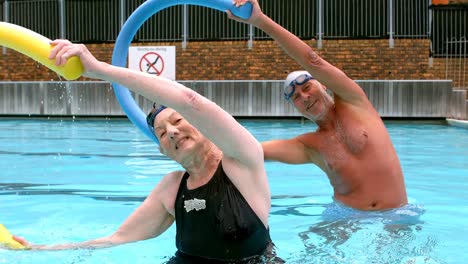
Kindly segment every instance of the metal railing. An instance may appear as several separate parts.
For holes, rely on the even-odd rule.
[[[337,0],[322,0],[324,5],[323,12],[324,37],[333,38],[376,38],[386,37],[388,32],[387,27],[387,20],[388,14],[387,1],[385,0],[370,1],[366,0],[347,1]]]
[[[32,29],[46,36],[56,38],[60,38],[59,1],[55,0],[39,1],[36,0],[32,1],[4,1],[3,5],[4,7],[4,15],[3,13],[4,21],[20,25],[27,28]]]
[[[391,47],[395,38],[428,38],[432,40],[431,53],[434,57],[447,54],[445,41],[454,37],[458,39],[467,35],[468,8],[461,6],[452,7],[448,6],[431,8],[431,0],[263,0],[261,4],[264,12],[274,20],[302,39],[317,39],[320,47],[322,39],[349,38],[388,38]],[[121,26],[131,14],[145,0],[0,0],[0,19],[29,28],[52,39],[57,38],[66,38],[76,42],[114,42],[119,34]],[[152,16],[140,29],[135,36],[134,41],[182,41],[184,47],[188,41],[207,40],[248,40],[251,46],[252,40],[269,39],[268,35],[248,25],[229,20],[223,12],[193,5],[178,5],[163,10]]]
[[[8,15],[8,5],[6,4],[2,1],[0,1],[0,21],[8,21],[8,17],[4,17]]]
[[[316,36],[318,31],[317,24],[318,3],[323,0],[271,0],[261,2],[263,12],[269,16],[275,21],[292,32],[296,35],[304,39],[310,39]],[[266,34],[258,29],[254,29],[254,33],[255,39],[269,39],[270,37]]]
[[[468,81],[467,77],[468,73],[467,68],[467,56],[468,52],[467,49],[468,45],[468,41],[465,36],[461,38],[456,40],[455,38],[446,41],[447,51],[448,51],[445,58],[446,62],[446,70],[445,75],[447,79],[453,80],[453,87],[464,87],[468,88]]]
[[[406,0],[390,0],[388,5],[393,5],[393,12],[389,15],[394,16],[392,20],[394,32],[394,37],[399,38],[427,38],[429,31],[429,7],[432,0],[414,0],[410,1]]]
[[[431,52],[435,57],[439,57],[449,55],[458,54],[459,49],[455,48],[454,50],[450,50],[456,46],[448,44],[447,41],[459,40],[468,36],[468,6],[463,8],[459,6],[453,7],[448,7],[439,7],[433,10],[433,25],[431,38],[433,47]]]

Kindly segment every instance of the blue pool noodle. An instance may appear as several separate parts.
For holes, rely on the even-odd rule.
[[[147,20],[153,15],[161,10],[172,6],[186,4],[202,6],[222,11],[230,10],[236,16],[246,19],[250,17],[252,10],[252,3],[248,3],[238,8],[233,5],[231,0],[148,0],[141,5],[132,13],[123,26],[121,31],[118,36],[114,47],[112,59],[112,64],[121,67],[126,67],[126,62],[128,54],[128,49],[134,36],[146,20]],[[146,135],[156,143],[159,144],[158,140],[146,123],[146,115],[135,102],[129,90],[125,87],[117,83],[113,83],[114,91],[117,98],[122,108],[130,120],[135,125]]]

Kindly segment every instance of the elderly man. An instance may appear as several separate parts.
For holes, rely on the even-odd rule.
[[[237,7],[251,1],[254,11],[247,21],[234,16],[227,10],[229,17],[238,21],[249,23],[262,30],[273,38],[283,50],[306,70],[293,72],[288,75],[284,87],[284,98],[290,101],[303,116],[319,125],[316,131],[285,140],[274,140],[262,143],[266,159],[292,164],[314,163],[326,173],[333,188],[335,201],[356,209],[368,211],[396,208],[407,205],[407,198],[402,170],[398,157],[384,124],[361,88],[340,70],[323,59],[304,42],[262,13],[257,0],[233,0]],[[331,90],[333,97],[327,93],[327,89]]]

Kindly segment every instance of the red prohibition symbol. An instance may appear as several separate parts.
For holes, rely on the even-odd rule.
[[[159,76],[161,75],[164,69],[164,61],[161,55],[155,52],[149,52],[142,56],[140,60],[139,65],[140,71]]]

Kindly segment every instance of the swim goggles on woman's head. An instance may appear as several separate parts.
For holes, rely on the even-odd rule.
[[[163,110],[168,108],[162,105],[157,108],[156,107],[156,103],[153,103],[153,110],[147,115],[146,120],[147,124],[151,131],[155,130],[154,129],[154,121],[157,115]]]
[[[295,86],[298,85],[302,85],[309,81],[310,80],[314,79],[311,75],[307,74],[303,74],[301,75],[300,75],[295,79],[287,86],[284,89],[284,96],[286,101],[290,100],[290,99],[294,93],[296,88]]]

